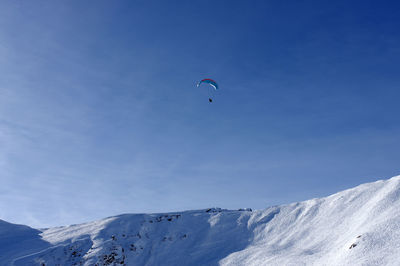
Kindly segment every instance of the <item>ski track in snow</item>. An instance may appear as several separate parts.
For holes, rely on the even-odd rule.
[[[400,175],[387,180],[364,184],[326,197],[254,211],[246,210],[233,211],[216,208],[201,210],[159,214],[126,214],[84,224],[38,230],[22,225],[11,224],[0,220],[0,265],[143,265],[302,265],[400,265]]]

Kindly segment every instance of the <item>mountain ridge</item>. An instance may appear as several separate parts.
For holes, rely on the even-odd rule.
[[[0,265],[241,265],[395,265],[400,259],[400,185],[400,175],[386,180],[380,180],[344,190],[323,198],[316,198],[300,202],[269,207],[263,210],[250,211],[252,209],[228,210],[216,208],[178,212],[145,214],[123,214],[88,223],[44,229],[40,230],[0,221],[0,255]],[[27,234],[17,234],[22,231]]]

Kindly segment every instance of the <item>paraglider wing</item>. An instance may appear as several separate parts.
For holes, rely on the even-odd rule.
[[[214,80],[210,79],[204,79],[200,81],[197,85],[198,88],[202,83],[206,83],[210,84],[216,91],[218,89],[218,85]]]

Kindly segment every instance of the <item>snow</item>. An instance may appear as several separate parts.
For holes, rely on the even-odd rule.
[[[227,210],[217,208],[173,213],[153,214],[126,214],[84,224],[39,230],[0,221],[0,265],[185,265],[400,265],[400,175],[388,180],[365,184],[322,198],[268,208],[264,210],[251,211],[251,209]]]

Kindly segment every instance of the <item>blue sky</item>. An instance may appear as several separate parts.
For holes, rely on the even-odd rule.
[[[274,205],[324,196],[359,184],[400,174],[400,133],[399,98],[400,22],[399,5],[392,1],[160,1],[2,1],[0,8],[0,219],[40,227],[84,222],[126,212],[161,212],[212,207],[234,208],[249,207],[259,209]],[[194,86],[202,78],[214,78],[220,87],[211,105],[204,90]]]

